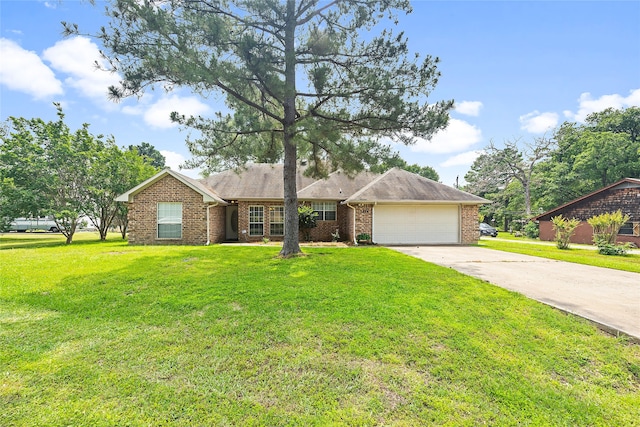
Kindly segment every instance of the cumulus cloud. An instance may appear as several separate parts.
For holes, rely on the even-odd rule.
[[[441,163],[440,162],[440,166],[445,167],[464,166],[468,166],[472,164],[483,152],[482,150],[474,150],[461,153],[450,158]]]
[[[195,116],[207,113],[211,108],[194,97],[181,97],[177,95],[173,95],[162,99],[151,105],[143,114],[144,121],[150,126],[163,129],[173,128],[172,127],[178,126],[170,120],[170,114],[175,111],[186,116],[194,115]]]
[[[88,38],[80,36],[60,41],[43,52],[44,59],[48,61],[55,70],[70,75],[64,80],[66,84],[78,90],[80,94],[94,100],[102,105],[106,105],[108,87],[119,83],[119,75],[98,69],[95,65],[97,61],[101,66],[105,66],[105,61],[101,57],[98,47]]]
[[[180,173],[195,179],[201,178],[199,169],[180,169],[180,166],[185,162],[186,158],[181,154],[176,152],[165,150],[160,150],[160,152],[165,158],[165,165],[169,167],[175,171],[180,171]]]
[[[483,103],[479,101],[464,101],[455,104],[454,110],[459,113],[470,116],[478,116],[481,108],[483,107]]]
[[[36,99],[46,99],[54,96],[63,94],[63,89],[62,84],[56,77],[52,70],[43,63],[38,55],[34,52],[25,50],[16,43],[8,39],[0,38],[0,57],[6,59],[0,61],[0,83],[8,87],[9,89],[26,93],[32,96]]]
[[[453,153],[463,151],[474,145],[482,140],[482,132],[477,127],[459,119],[450,119],[447,128],[436,133],[430,141],[419,139],[415,145],[410,146],[411,151],[439,154]]]
[[[635,89],[630,91],[629,95],[625,97],[618,94],[614,94],[604,95],[598,98],[594,99],[590,93],[586,92],[581,94],[578,100],[578,111],[574,113],[574,112],[568,110],[563,112],[566,118],[577,122],[584,122],[587,116],[592,113],[602,111],[608,108],[620,109],[633,106],[640,106],[640,89]]]
[[[521,129],[525,130],[531,133],[543,133],[557,126],[559,117],[557,113],[549,112],[541,113],[537,110],[520,117]]]

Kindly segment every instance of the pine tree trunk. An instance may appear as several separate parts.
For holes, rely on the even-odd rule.
[[[297,156],[297,148],[295,142],[295,131],[296,111],[295,107],[296,95],[296,87],[295,82],[296,74],[295,65],[295,0],[287,0],[287,21],[285,27],[285,92],[283,128],[284,134],[284,164],[283,171],[284,189],[285,233],[283,245],[280,255],[284,257],[294,256],[301,252],[299,244],[299,233],[297,189],[296,182]]]

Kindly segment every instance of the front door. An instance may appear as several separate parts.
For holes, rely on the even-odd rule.
[[[238,240],[238,205],[228,205],[226,208],[226,221],[225,219],[226,227],[226,240]]]

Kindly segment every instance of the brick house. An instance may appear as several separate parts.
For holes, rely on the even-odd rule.
[[[582,220],[571,239],[572,243],[592,244],[593,228],[588,224],[587,219],[600,214],[621,210],[623,214],[630,214],[630,220],[621,229],[617,237],[617,242],[630,242],[640,246],[640,179],[627,178],[622,180],[539,215],[533,219],[539,221],[540,231],[540,240],[554,241],[555,235],[551,222],[551,218],[561,215],[566,218],[575,218]]]
[[[297,179],[298,199],[300,203],[310,205],[318,214],[318,226],[311,230],[311,239],[315,241],[331,241],[334,233],[338,232],[342,241],[354,242],[359,234],[368,234],[373,242],[381,244],[473,244],[479,239],[478,210],[480,205],[489,202],[484,199],[400,169],[394,168],[382,174],[363,172],[351,177],[340,171],[332,173],[325,179],[316,179],[304,176],[304,167],[299,167]],[[129,244],[181,244],[198,245],[228,241],[255,242],[268,238],[273,241],[282,240],[284,235],[284,217],[282,164],[252,164],[241,170],[228,170],[197,181],[169,169],[165,169],[117,198],[116,201],[127,202],[129,209]]]

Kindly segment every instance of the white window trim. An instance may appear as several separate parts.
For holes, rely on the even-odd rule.
[[[181,240],[183,237],[183,206],[182,202],[158,202],[157,205],[156,228],[156,239],[161,240]],[[179,222],[161,222],[160,216],[161,212],[160,205],[176,205],[180,207],[180,211]],[[173,225],[180,224],[180,237],[160,237],[160,224],[165,225]],[[175,221],[177,216],[174,218],[169,219]]]
[[[284,207],[283,205],[280,205],[276,206],[270,206],[269,209],[269,235],[272,236],[284,236],[285,231],[284,230],[285,221],[284,218]],[[272,216],[272,212],[276,209],[281,209],[282,211],[282,221],[273,221]],[[282,234],[278,234],[272,233],[271,225],[282,224]]]
[[[318,212],[318,216],[317,221],[337,221],[337,202],[312,202],[311,206],[314,211]],[[326,217],[326,212],[335,212],[335,218],[327,220]],[[315,209],[321,205],[322,209]],[[331,209],[327,209],[328,206]]]
[[[255,237],[258,236],[264,236],[264,228],[265,230],[264,223],[265,218],[264,211],[264,206],[260,205],[250,205],[248,214],[249,236]],[[252,222],[251,219],[251,212],[252,208],[260,208],[262,211],[262,221],[260,222]],[[253,235],[251,225],[254,224],[261,224],[262,226],[262,233],[258,234],[254,234]]]

